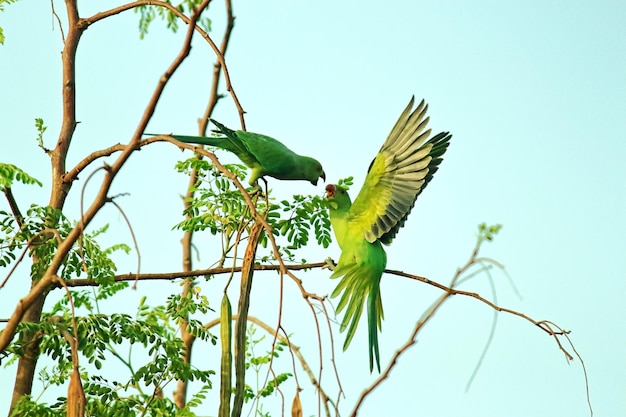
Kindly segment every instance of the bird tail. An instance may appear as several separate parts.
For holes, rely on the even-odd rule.
[[[344,268],[338,267],[330,277],[335,278],[344,275],[331,295],[335,297],[342,293],[340,300],[337,306],[337,314],[345,308],[345,312],[341,325],[341,331],[347,331],[346,338],[342,349],[346,351],[354,336],[365,305],[367,303],[370,372],[373,372],[374,360],[380,373],[380,360],[378,340],[378,332],[381,328],[384,316],[380,291],[380,275],[371,270],[367,277],[363,276],[363,272],[355,263]]]
[[[213,137],[197,136],[191,136],[168,134],[157,134],[144,132],[144,135],[149,136],[168,136],[173,138],[181,142],[193,144],[213,146],[219,147],[219,141],[223,139]]]
[[[213,119],[209,120],[220,130],[213,130],[213,132],[223,134],[230,145],[229,150],[237,155],[244,155],[250,152],[248,150],[244,144],[234,131]]]
[[[380,284],[379,283],[370,288],[370,292],[368,296],[368,322],[369,344],[369,352],[370,372],[372,372],[374,359],[375,359],[378,372],[380,373],[380,360],[378,338],[378,332],[382,327],[382,320],[384,316],[382,304],[382,300],[380,294]]]
[[[202,136],[168,135],[173,138],[182,142],[186,143],[211,146],[220,148],[234,153],[237,155],[244,155],[248,153],[248,151],[245,146],[234,131],[221,124],[213,119],[210,119],[213,124],[218,127],[219,130],[213,130],[213,132],[222,134],[225,137]],[[154,136],[158,136],[155,134],[145,133],[145,135]]]
[[[175,135],[168,135],[181,142],[193,144],[212,146],[221,148],[225,148],[224,145],[224,138],[201,136],[197,136]]]

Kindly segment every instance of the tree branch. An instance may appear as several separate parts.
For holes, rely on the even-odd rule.
[[[11,187],[4,187],[3,192],[7,200],[12,213],[19,227],[21,228],[23,223],[23,216],[16,201],[12,192]]]
[[[57,272],[70,250],[87,226],[107,201],[107,195],[114,178],[133,152],[140,141],[140,137],[153,114],[157,103],[168,81],[190,52],[192,35],[199,15],[207,6],[210,0],[204,0],[192,16],[189,28],[179,54],[161,77],[141,120],[131,140],[113,165],[105,167],[107,171],[104,178],[99,191],[92,204],[59,246],[46,271],[39,282],[35,283],[28,294],[19,301],[4,330],[0,335],[0,352],[5,350],[13,338],[18,324],[26,311],[54,282]],[[50,153],[53,160],[53,177],[61,178],[64,171],[64,156],[69,145],[69,139],[75,127],[74,72],[73,64],[78,38],[80,31],[71,29],[77,24],[78,13],[72,0],[66,0],[70,22],[70,26],[64,54],[69,54],[67,59],[72,62],[63,66],[72,68],[69,74],[64,73],[64,80],[71,76],[70,80],[64,83],[64,91],[70,91],[71,97],[70,103],[64,102],[64,108],[67,113],[64,117],[61,138],[55,149]],[[63,187],[55,192],[54,189],[51,203],[52,207],[62,207],[67,189]],[[68,43],[73,47],[73,54],[68,53]]]
[[[496,311],[511,314],[522,318],[537,326],[551,336],[566,334],[567,332],[556,331],[556,332],[547,325],[545,320],[538,321],[520,312],[514,310],[499,306],[477,293],[462,290],[458,290],[441,284],[424,277],[408,274],[401,271],[391,270],[386,270],[385,272],[423,282],[445,291],[448,296],[459,295],[474,298],[484,303]],[[571,361],[572,356],[561,347],[562,350]]]
[[[226,90],[230,92],[240,117],[242,129],[245,130],[244,111],[232,86],[229,73],[226,64],[224,56],[226,49],[234,23],[234,17],[232,11],[232,5],[230,0],[226,0],[227,22],[226,29],[222,43],[222,48],[218,48],[206,31],[196,25],[197,18],[211,0],[203,2],[194,13],[193,26],[196,31],[207,41],[217,57],[220,67],[223,69],[226,86]],[[141,6],[154,6],[166,8],[188,25],[192,25],[192,20],[182,13],[174,6],[166,2],[157,0],[141,0],[124,5],[102,12],[96,14],[83,20],[86,26],[88,26],[100,20],[132,9]]]
[[[128,146],[128,144],[124,144],[118,143],[107,148],[93,152],[77,163],[71,170],[64,174],[64,182],[70,183],[78,179],[79,174],[92,163],[100,158],[107,157],[117,152],[124,151]],[[140,140],[136,145],[135,150],[139,150],[143,147],[151,143],[158,142],[170,142],[179,145],[176,141],[160,136],[158,137],[151,137]]]
[[[486,304],[498,312],[505,312],[523,318],[537,326],[554,338],[559,348],[569,360],[573,359],[572,355],[567,352],[559,341],[558,336],[562,335],[566,337],[568,332],[548,321],[537,321],[529,317],[522,313],[509,309],[503,308],[475,293],[454,289],[460,278],[465,273],[474,265],[491,261],[487,258],[478,258],[478,252],[484,240],[479,237],[479,239],[469,259],[465,265],[457,270],[448,287],[423,277],[407,274],[400,271],[386,270],[385,272],[400,276],[406,277],[423,282],[436,287],[446,292],[439,297],[430,309],[425,312],[417,322],[407,342],[395,352],[383,373],[367,388],[363,391],[350,415],[350,416],[355,417],[367,396],[389,377],[392,370],[397,364],[400,356],[415,344],[417,335],[427,322],[431,320],[434,315],[447,299],[453,295],[462,295],[474,298]],[[492,262],[497,266],[502,267],[498,262]],[[557,330],[553,329],[555,326]]]
[[[241,272],[242,266],[236,266],[234,267],[222,267],[188,271],[173,272],[167,273],[148,273],[136,274],[132,273],[115,275],[114,279],[116,282],[140,280],[171,280],[198,277],[210,275],[229,274],[233,272]],[[73,287],[96,286],[101,284],[92,279],[73,279],[65,281],[68,287]],[[301,264],[285,265],[285,268],[292,270],[303,270],[316,268],[320,268],[326,264],[323,261],[317,263]],[[280,271],[281,266],[277,265],[258,265],[254,265],[254,270],[263,271]]]

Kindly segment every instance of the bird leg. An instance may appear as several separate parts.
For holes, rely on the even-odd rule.
[[[257,197],[261,196],[268,195],[268,184],[267,180],[263,177],[259,177],[264,183],[265,187],[265,191],[264,193],[263,188],[258,182],[258,178],[256,182],[251,183],[252,186],[253,184],[254,189],[253,191],[249,193],[251,197]]]

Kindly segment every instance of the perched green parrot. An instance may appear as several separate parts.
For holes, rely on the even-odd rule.
[[[423,101],[412,111],[414,101],[413,97],[394,126],[379,152],[371,163],[364,183],[353,204],[344,187],[332,184],[325,186],[332,228],[342,252],[330,278],[341,278],[331,297],[341,295],[336,312],[345,311],[341,326],[342,331],[348,329],[343,349],[347,349],[354,335],[365,305],[368,317],[370,371],[373,370],[374,358],[380,373],[380,363],[378,341],[378,331],[381,327],[384,316],[380,290],[380,281],[386,266],[386,254],[382,245],[389,245],[398,231],[404,224],[418,196],[430,181],[437,170],[451,138],[448,132],[442,132],[429,139],[431,130],[425,128],[429,119],[426,115],[427,106]]]
[[[321,165],[316,159],[296,154],[279,141],[268,136],[240,130],[236,131],[231,130],[215,120],[210,120],[220,130],[215,133],[221,133],[225,137],[215,137],[171,135],[174,139],[187,143],[207,145],[217,147],[232,152],[247,166],[252,170],[249,180],[250,185],[258,186],[258,178],[268,176],[283,180],[307,180],[316,186],[319,178],[325,179],[325,174]]]

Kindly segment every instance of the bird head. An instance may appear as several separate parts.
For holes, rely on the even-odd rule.
[[[319,178],[322,178],[323,181],[327,180],[326,179],[326,177],[322,167],[320,163],[316,160],[311,158],[312,160],[311,168],[309,172],[310,173],[309,178],[308,178],[311,183],[316,186],[318,182]]]
[[[339,209],[343,208],[348,209],[351,205],[351,200],[349,196],[346,188],[339,185],[333,184],[327,184],[325,188],[326,194],[325,196],[329,204],[332,209]]]

